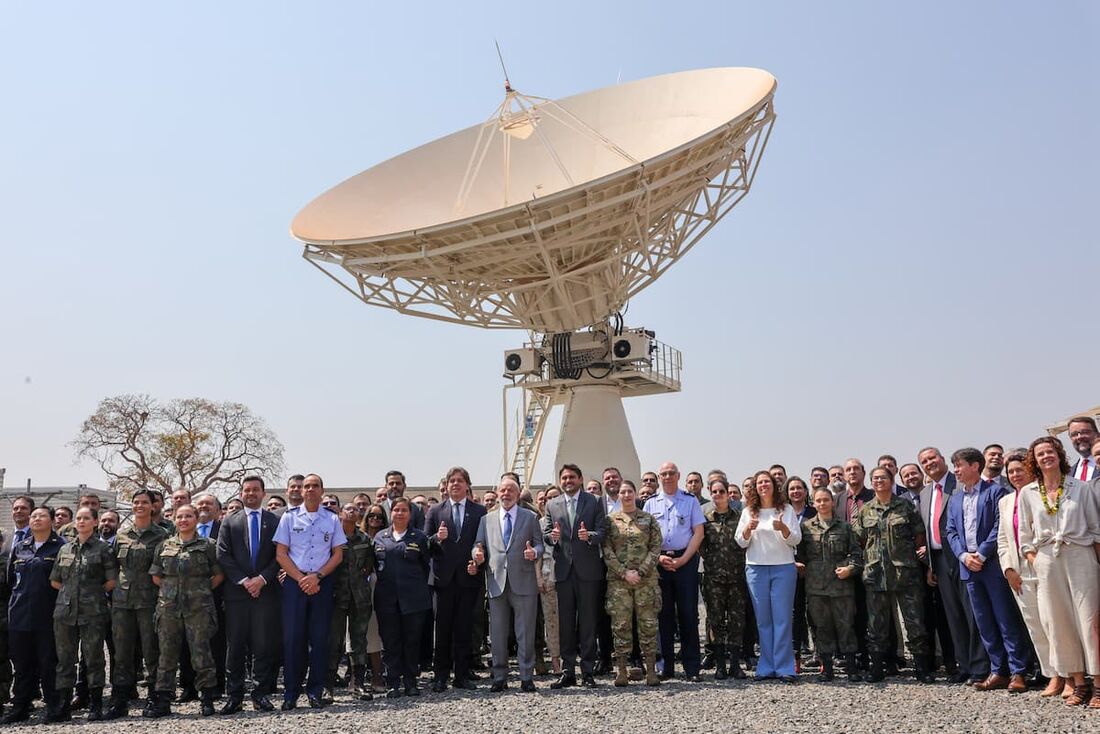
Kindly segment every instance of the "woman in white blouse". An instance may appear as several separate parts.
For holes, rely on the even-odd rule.
[[[1043,436],[1031,443],[1027,458],[1028,467],[1037,479],[1020,490],[1019,512],[1019,543],[1021,552],[1036,576],[1039,616],[1050,643],[1050,666],[1056,675],[1071,679],[1075,690],[1065,701],[1070,705],[1088,704],[1089,708],[1100,709],[1100,564],[1100,491],[1070,476],[1070,467],[1060,440]]]
[[[796,584],[795,550],[801,539],[801,528],[786,497],[767,471],[758,471],[746,486],[744,496],[745,509],[741,515],[735,538],[738,544],[746,549],[746,578],[759,632],[760,654],[755,673],[756,679],[778,678],[785,682],[796,682],[792,634],[793,609]]]

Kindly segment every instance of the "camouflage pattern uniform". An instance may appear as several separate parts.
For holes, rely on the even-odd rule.
[[[211,579],[224,574],[216,561],[216,546],[213,540],[197,536],[185,542],[177,535],[164,540],[155,553],[148,573],[161,578],[155,616],[160,654],[156,684],[157,693],[174,694],[177,668],[185,635],[195,675],[195,687],[201,691],[213,690],[217,686],[216,667],[211,648],[211,640],[217,630],[216,611]]]
[[[607,530],[602,546],[608,581],[606,609],[611,618],[615,655],[624,661],[631,653],[633,641],[632,622],[637,621],[639,646],[643,656],[657,655],[658,616],[662,603],[658,582],[657,561],[661,551],[662,537],[659,525],[652,515],[639,509],[631,514],[620,511],[611,513],[607,519]],[[633,587],[622,578],[627,570],[636,570],[642,579],[639,585]]]
[[[53,614],[55,642],[58,659],[54,686],[62,690],[71,689],[76,685],[78,653],[86,665],[87,686],[91,689],[102,689],[105,685],[105,655],[104,650],[108,611],[107,598],[103,586],[109,581],[117,579],[117,564],[110,546],[94,535],[82,544],[78,539],[62,545],[50,576],[50,581],[61,583]]]
[[[74,522],[70,522],[61,527],[57,532],[60,537],[67,543],[75,543],[78,537],[78,532]],[[99,539],[100,535],[98,529],[94,529],[92,533],[93,538]]]
[[[864,560],[863,580],[865,585],[868,616],[868,649],[873,654],[884,655],[890,652],[889,635],[892,608],[898,604],[906,631],[910,652],[920,665],[929,653],[929,644],[923,620],[924,568],[916,553],[917,545],[923,545],[925,530],[918,510],[909,501],[894,495],[885,506],[875,498],[864,504],[853,520],[853,528],[863,548]]]
[[[131,525],[119,531],[112,547],[118,570],[118,580],[111,599],[111,628],[114,647],[111,669],[112,696],[115,688],[135,686],[138,682],[135,668],[136,652],[139,648],[146,667],[146,679],[151,689],[155,678],[158,659],[158,649],[154,619],[158,590],[148,572],[156,549],[168,534],[156,524],[151,524],[142,531]]]
[[[797,551],[798,562],[805,564],[804,578],[806,587],[808,614],[817,650],[821,655],[830,656],[838,654],[850,655],[859,652],[854,628],[856,609],[855,591],[864,559],[857,536],[849,524],[836,518],[826,521],[818,515],[802,522],[802,538]],[[847,566],[851,573],[847,579],[837,578],[835,570]]]
[[[726,646],[727,651],[733,653],[740,649],[743,633],[747,595],[746,576],[746,550],[736,543],[735,537],[741,511],[735,508],[729,508],[726,513],[718,514],[712,503],[704,512],[704,536],[699,551],[705,563],[702,585],[702,591],[707,617],[707,626],[713,636],[713,644]]]
[[[366,533],[358,530],[350,534],[344,550],[342,563],[333,573],[333,615],[329,643],[329,674],[330,680],[335,676],[344,647],[346,633],[350,635],[350,660],[353,665],[366,665],[368,661],[366,646],[367,631],[372,611],[371,591],[368,578],[375,568],[374,546]]]

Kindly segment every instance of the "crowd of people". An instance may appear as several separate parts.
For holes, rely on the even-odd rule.
[[[76,510],[38,506],[26,495],[12,501],[14,532],[1,543],[6,570],[0,588],[5,608],[0,694],[5,724],[27,720],[39,694],[46,705],[44,722],[65,721],[83,707],[89,720],[124,718],[145,687],[144,717],[168,716],[173,701],[199,700],[202,715],[233,715],[249,700],[255,710],[272,711],[281,678],[281,710],[295,709],[304,691],[309,707],[322,708],[342,686],[359,698],[421,696],[420,677],[430,674],[432,692],[477,688],[486,671],[491,693],[507,690],[514,656],[520,691],[535,691],[535,675],[554,675],[550,688],[597,687],[597,676],[614,673],[614,687],[637,681],[656,687],[680,671],[686,680],[747,678],[795,683],[805,667],[821,681],[879,682],[909,665],[921,683],[942,679],[980,691],[1042,689],[1041,696],[1100,710],[1100,435],[1092,418],[1080,416],[1069,423],[1069,437],[1079,457],[1071,464],[1059,439],[1045,436],[1008,453],[998,444],[943,453],[926,447],[908,464],[883,454],[868,473],[860,459],[810,469],[808,483],[777,464],[734,483],[720,470],[682,474],[671,461],[633,481],[611,466],[586,482],[580,466],[563,464],[554,485],[532,492],[511,472],[478,497],[467,470],[454,466],[440,480],[438,496],[405,497],[405,475],[393,470],[374,496],[362,492],[343,504],[316,474],[290,476],[284,495],[269,494],[261,477],[246,477],[232,500],[180,489],[168,499],[152,488],[133,492],[126,522],[89,492]],[[705,610],[705,639],[700,639],[699,593]]]

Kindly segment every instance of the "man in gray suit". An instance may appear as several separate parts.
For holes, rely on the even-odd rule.
[[[488,563],[487,588],[489,598],[490,634],[492,657],[492,692],[502,692],[507,686],[509,638],[513,613],[521,687],[524,692],[535,692],[533,679],[535,662],[534,644],[539,594],[536,579],[535,563],[542,553],[543,543],[536,513],[516,505],[520,490],[515,480],[505,476],[498,486],[498,506],[482,517],[478,528],[472,559],[466,572],[476,576],[479,566]]]

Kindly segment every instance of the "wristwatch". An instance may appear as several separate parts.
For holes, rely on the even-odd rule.
[[[324,577],[322,572],[320,571],[315,571],[314,573],[317,577],[318,581],[321,581]]]

